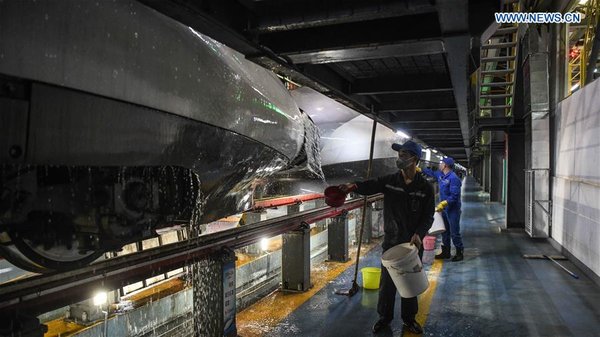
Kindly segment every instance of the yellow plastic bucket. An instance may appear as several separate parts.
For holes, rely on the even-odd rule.
[[[361,269],[362,274],[363,278],[363,287],[366,289],[378,289],[380,284],[381,270],[381,268],[371,267],[366,267]]]

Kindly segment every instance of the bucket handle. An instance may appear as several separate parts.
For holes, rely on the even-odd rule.
[[[424,267],[420,266],[416,266],[412,271],[407,271],[403,269],[399,268],[394,267],[396,266],[391,266],[388,268],[391,268],[397,271],[401,275],[413,273],[418,273],[422,271]]]

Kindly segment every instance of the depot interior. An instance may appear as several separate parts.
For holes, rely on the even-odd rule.
[[[454,158],[454,171],[462,180],[461,231],[465,246],[463,262],[437,259],[442,235],[430,236],[421,261],[427,289],[419,295],[418,321],[429,336],[598,336],[600,326],[600,0],[382,0],[378,1],[204,0],[33,1],[5,0],[0,5],[0,336],[369,336],[376,319],[383,225],[383,194],[364,197],[350,192],[341,207],[328,207],[322,191],[329,186],[397,173],[393,143],[416,142],[424,148],[418,166],[435,170],[444,158]],[[580,14],[580,23],[496,23],[495,12],[555,12]],[[398,300],[395,319],[383,335],[403,335]],[[360,287],[351,297],[343,292],[355,283]]]

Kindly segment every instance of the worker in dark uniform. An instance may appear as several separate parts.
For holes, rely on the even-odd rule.
[[[446,157],[440,162],[440,171],[433,171],[429,169],[424,169],[422,173],[434,177],[438,180],[439,188],[439,202],[436,208],[436,212],[442,212],[443,217],[446,230],[442,235],[442,252],[434,257],[437,259],[447,259],[451,257],[451,241],[453,242],[457,252],[451,261],[463,261],[463,256],[464,248],[460,231],[461,203],[461,181],[454,172],[454,160],[450,157]]]
[[[402,145],[393,143],[392,148],[398,152],[397,164],[399,172],[368,181],[341,185],[340,189],[346,192],[353,191],[359,194],[368,195],[379,193],[384,193],[384,240],[382,246],[384,252],[392,247],[402,243],[410,242],[419,248],[419,257],[422,257],[422,240],[432,226],[434,210],[434,191],[432,186],[422,175],[417,173],[417,165],[420,159],[422,150],[420,145],[412,141],[408,141]],[[394,308],[397,289],[386,268],[382,266],[382,270],[377,311],[380,317],[373,327],[373,332],[378,332],[389,325],[394,316]],[[403,330],[419,334],[423,332],[421,325],[415,319],[418,309],[418,301],[416,296],[412,298],[401,298],[401,316],[403,320]]]

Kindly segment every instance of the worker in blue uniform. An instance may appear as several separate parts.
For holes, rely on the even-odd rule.
[[[442,235],[442,252],[434,257],[437,259],[447,259],[451,257],[451,240],[456,249],[456,255],[452,257],[452,261],[463,261],[463,256],[464,248],[460,231],[461,203],[461,181],[454,171],[454,160],[450,157],[445,157],[439,165],[440,171],[433,171],[427,168],[422,170],[423,173],[438,180],[439,190],[439,202],[436,208],[436,212],[442,212],[443,217],[446,230]]]

